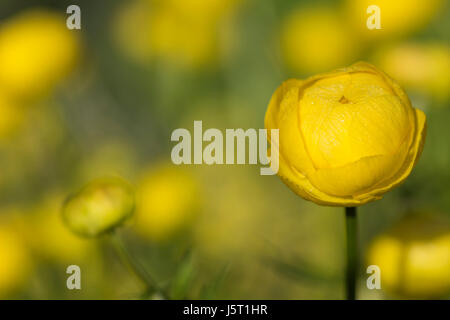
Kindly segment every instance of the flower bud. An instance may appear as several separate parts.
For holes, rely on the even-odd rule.
[[[279,156],[280,168],[278,174],[287,185],[296,193],[306,199],[322,205],[343,206],[357,206],[377,199],[406,179],[417,161],[422,150],[425,138],[426,118],[423,112],[412,107],[408,97],[396,82],[370,64],[360,62],[349,67],[311,77],[305,80],[292,79],[285,82],[278,88],[272,97],[265,118],[265,128],[270,129],[279,129],[279,147]]]
[[[72,231],[82,236],[95,236],[111,230],[120,225],[133,214],[135,203],[134,194],[130,185],[124,181],[118,178],[108,178],[104,179],[96,180],[86,186],[77,193],[69,197],[66,201],[63,208],[63,219],[68,228]]]

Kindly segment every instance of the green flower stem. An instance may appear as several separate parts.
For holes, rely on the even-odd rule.
[[[356,289],[357,267],[357,212],[356,207],[345,207],[346,223],[347,252],[346,273],[346,300],[356,300]]]
[[[122,262],[131,274],[135,276],[135,278],[143,284],[145,288],[145,295],[149,296],[148,295],[152,293],[156,293],[163,299],[169,299],[169,296],[164,289],[160,287],[154,279],[146,272],[144,268],[133,259],[128,250],[124,244],[121,238],[117,233],[113,231],[110,235],[111,243],[115,250],[118,256]]]

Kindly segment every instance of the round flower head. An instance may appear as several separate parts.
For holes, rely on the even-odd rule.
[[[286,17],[281,29],[281,46],[284,57],[288,66],[298,72],[302,72],[313,73],[326,71],[338,65],[344,65],[352,61],[359,51],[358,42],[352,31],[347,28],[342,22],[342,18],[334,9],[327,7],[320,7],[305,8],[301,6]]]
[[[4,21],[0,26],[0,85],[3,90],[15,98],[30,98],[47,93],[55,84],[69,74],[73,69],[79,57],[80,45],[78,35],[66,27],[65,16],[56,12],[39,9],[32,9],[21,12]]]
[[[402,298],[422,299],[427,298],[443,298],[450,292],[450,226],[449,221],[424,215],[409,217],[396,225],[389,231],[380,235],[374,239],[369,249],[367,261],[369,265],[376,265],[380,268],[381,276],[381,287],[386,292]]]
[[[135,204],[134,195],[131,187],[123,180],[116,178],[110,178],[97,180],[92,182],[75,194],[69,197],[66,201],[63,208],[63,219],[68,228],[72,231],[83,236],[95,236],[111,230],[123,223],[128,218],[133,214]]]
[[[154,241],[165,241],[192,224],[200,208],[199,191],[199,187],[194,177],[190,175],[190,172],[172,164],[167,164],[163,163],[152,167],[145,171],[137,188],[136,225],[136,230],[142,235]]]
[[[360,62],[349,67],[311,77],[305,80],[290,79],[283,83],[272,96],[265,118],[265,128],[270,129],[279,129],[279,143],[278,147],[279,153],[279,174],[283,181],[296,193],[306,199],[322,205],[343,206],[357,206],[380,198],[385,193],[403,181],[410,173],[422,150],[425,138],[426,118],[423,112],[413,108],[407,96],[397,83],[370,64]]]

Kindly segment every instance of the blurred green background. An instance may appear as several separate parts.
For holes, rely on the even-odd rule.
[[[177,128],[193,129],[193,120],[202,120],[204,128],[261,128],[269,99],[279,84],[290,77],[301,78],[363,60],[371,62],[400,82],[415,105],[427,114],[428,134],[422,158],[407,181],[382,199],[360,208],[360,299],[423,298],[449,298],[450,282],[450,109],[449,105],[450,35],[450,7],[448,1],[371,1],[217,0],[49,1],[1,0],[0,13],[0,299],[133,299],[143,297],[140,285],[117,259],[106,237],[82,240],[69,232],[61,223],[60,210],[65,197],[95,178],[113,175],[122,177],[135,187],[138,202],[135,217],[119,230],[132,255],[171,293],[171,298],[210,299],[342,299],[345,244],[343,209],[317,206],[296,196],[275,176],[259,176],[259,166],[244,165],[200,166],[174,166],[170,159],[172,131]],[[382,290],[367,290],[365,269],[370,264],[381,265]],[[66,289],[66,267],[72,264],[82,267],[82,290]],[[82,30],[66,29],[66,8],[73,3],[81,6]],[[367,7],[376,3],[381,9],[381,30],[366,29]]]

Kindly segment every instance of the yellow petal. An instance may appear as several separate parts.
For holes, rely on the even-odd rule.
[[[265,121],[266,123],[265,127],[269,130],[268,137],[270,142],[270,129],[279,129],[279,152],[285,156],[287,161],[295,166],[298,171],[305,172],[310,172],[314,170],[311,160],[305,148],[298,126],[298,105],[301,81],[295,80],[288,80],[281,85],[276,91],[272,98],[267,112]]]
[[[385,82],[379,77],[373,74],[363,73],[356,73],[343,75],[318,81],[309,88],[305,89],[299,108],[301,130],[308,150],[316,168],[322,168],[339,167],[366,157],[395,153],[403,142],[410,137],[411,127],[408,114],[408,110]]]
[[[409,175],[416,164],[423,150],[426,134],[426,116],[422,111],[418,109],[414,109],[416,117],[415,118],[416,123],[415,130],[414,138],[408,152],[407,156],[398,172],[389,180],[383,183],[383,185],[375,188],[371,191],[366,194],[359,195],[358,198],[362,198],[375,195],[380,195],[395,187],[404,181]]]

